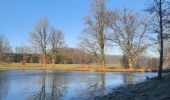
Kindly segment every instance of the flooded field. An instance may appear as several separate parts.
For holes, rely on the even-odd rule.
[[[76,72],[54,71],[37,71],[33,70],[25,71],[11,70],[9,71],[0,71],[0,100],[53,100],[67,100],[79,98],[84,98],[84,99],[89,97],[93,98],[95,96],[99,95],[103,95],[116,88],[123,85],[133,84],[144,81],[147,77],[151,77],[149,78],[156,76],[156,73],[128,73],[114,72],[106,73],[84,72]]]

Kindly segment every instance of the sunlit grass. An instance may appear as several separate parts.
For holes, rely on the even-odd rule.
[[[1,63],[0,66],[0,70],[16,70],[14,69],[19,70],[59,70],[74,71],[99,71],[114,72],[132,72],[137,71],[142,72],[146,70],[144,69],[125,69],[121,67],[121,64],[106,64],[105,68],[104,69],[104,70],[99,68],[97,64],[56,64],[54,65],[50,64],[46,64],[46,66],[45,68],[43,64],[33,63],[27,63],[24,65],[23,65],[20,63],[8,63],[10,64],[5,63]]]
[[[93,68],[93,69],[98,67],[98,65],[96,64],[55,64],[54,66],[51,64],[46,64],[46,67],[49,68],[65,69],[71,69],[86,68]],[[31,68],[38,67],[43,67],[43,64],[35,63],[27,63],[24,65],[23,65],[20,63],[2,63],[1,62],[0,67],[9,67],[7,68],[14,67],[27,67]],[[121,68],[121,64],[106,64],[105,68]]]
[[[31,67],[38,67],[42,66],[43,68],[43,64],[35,63],[27,63],[24,65],[23,65],[20,63],[2,63],[1,62],[0,67],[24,67],[22,66]],[[55,64],[54,68],[55,67],[64,68],[76,68],[82,66],[86,66],[84,67],[88,66],[91,67],[96,67],[99,65],[95,64]],[[104,67],[109,68],[120,68],[121,66],[121,64],[106,64],[106,66]],[[50,64],[46,64],[46,67],[51,67],[54,65]]]

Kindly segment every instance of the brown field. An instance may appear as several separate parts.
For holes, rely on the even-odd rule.
[[[143,72],[146,70],[144,69],[126,69],[122,68],[120,64],[106,64],[106,65],[105,69],[99,69],[96,64],[55,64],[55,66],[50,65],[52,64],[47,64],[46,67],[42,67],[44,66],[40,64],[31,64],[29,63],[25,65],[23,65],[20,63],[13,63],[9,64],[0,64],[0,70],[57,70],[72,71],[89,71],[93,72],[95,71],[100,72],[100,71],[104,72],[102,71],[107,72]]]

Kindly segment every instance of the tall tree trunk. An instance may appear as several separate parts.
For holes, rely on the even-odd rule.
[[[159,25],[160,23],[160,57],[159,66],[158,77],[160,80],[162,76],[162,72],[163,60],[163,31],[162,18],[162,0],[159,0],[159,16],[160,20]]]
[[[44,52],[43,55],[43,62],[45,68],[46,66],[46,52]]]
[[[101,71],[104,71],[105,65],[105,58],[104,49],[101,49],[100,54],[98,60],[99,58],[98,62],[99,60],[98,64],[99,62],[99,67]]]
[[[132,59],[130,55],[128,55],[128,68],[131,69],[132,69],[132,64],[133,66],[132,62]]]
[[[100,38],[99,42],[100,46],[100,59],[99,57],[100,61],[100,66],[99,66],[102,71],[104,71],[105,65],[105,54],[104,50],[105,46],[105,41],[104,30],[102,26],[100,33]]]
[[[101,54],[101,67],[104,71],[105,65],[105,58],[104,49],[102,49]]]
[[[133,68],[133,64],[131,52],[131,46],[129,44],[128,49],[127,55],[128,53],[127,57],[128,55],[127,60],[127,68],[132,69]]]
[[[52,65],[54,68],[55,65],[56,53],[54,49],[52,52]]]
[[[55,65],[55,55],[53,55],[52,58],[52,64],[54,68]]]

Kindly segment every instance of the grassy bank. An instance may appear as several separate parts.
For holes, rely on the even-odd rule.
[[[99,100],[170,100],[170,73],[165,75],[164,75],[162,80],[155,79],[151,79],[144,82],[133,85],[125,86],[126,87],[121,87],[115,90],[111,93],[105,96],[101,97],[97,97],[94,99]]]
[[[55,66],[54,66],[51,64],[47,64],[46,67],[42,67],[44,66],[40,64],[34,64],[28,63],[24,65],[23,65],[20,63],[13,63],[9,64],[3,63],[5,64],[0,64],[0,70],[58,70],[73,71],[102,71],[100,70],[99,70],[97,65],[95,64],[55,64]],[[103,71],[108,72],[137,72],[135,71],[139,72],[143,72],[146,70],[144,69],[126,69],[122,68],[120,64],[106,64],[105,70]]]

